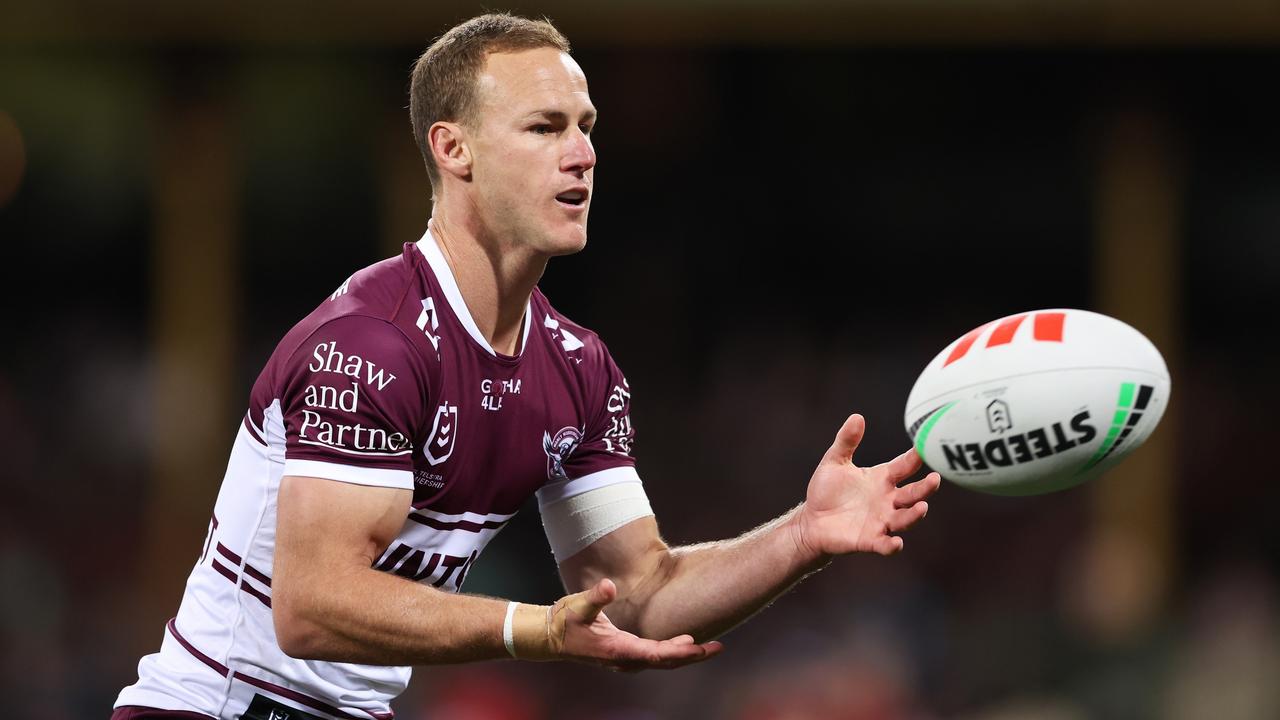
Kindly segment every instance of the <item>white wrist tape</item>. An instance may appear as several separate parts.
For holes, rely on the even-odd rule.
[[[514,645],[513,626],[513,618],[517,607],[519,603],[514,601],[510,601],[507,607],[503,628],[503,639],[504,645],[507,651],[512,658],[517,658]]]
[[[654,514],[642,484],[632,469],[626,468],[636,480],[616,483],[590,489],[582,493],[540,504],[543,525],[557,563],[562,562],[607,534],[636,519]]]

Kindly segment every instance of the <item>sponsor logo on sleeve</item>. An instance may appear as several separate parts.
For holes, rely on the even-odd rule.
[[[609,418],[610,427],[604,432],[603,439],[607,451],[621,455],[631,455],[633,430],[629,412],[629,402],[631,395],[628,383],[624,377],[621,385],[615,385],[611,392],[606,405],[606,410],[610,413]]]
[[[379,456],[397,456],[407,454],[412,448],[410,440],[403,434],[397,431],[390,432],[383,428],[366,426],[361,423],[348,424],[327,420],[321,413],[310,410],[303,410],[303,421],[299,431],[299,443],[320,446],[351,454]]]
[[[629,390],[629,384],[624,377],[621,385],[615,385],[611,392],[606,408],[611,413],[618,413],[624,411],[627,407],[631,394]]]
[[[543,448],[547,456],[547,478],[553,480],[567,480],[568,478],[563,466],[569,457],[581,441],[582,433],[578,428],[571,426],[566,426],[557,431],[554,435],[544,431]]]
[[[364,380],[369,387],[382,391],[396,379],[395,375],[378,366],[375,362],[367,360],[356,354],[346,354],[339,350],[338,343],[336,341],[317,344],[313,350],[312,359],[307,369],[313,373],[331,373],[342,374],[360,380]]]
[[[362,381],[367,391],[382,391],[396,379],[396,375],[358,355],[340,351],[337,341],[320,343],[315,346],[309,368],[315,381],[307,386],[303,393],[302,423],[299,429],[299,443],[324,447],[349,454],[377,456],[397,456],[412,452],[412,442],[402,433],[361,423],[334,421],[335,416],[346,420],[360,410]],[[324,375],[344,376],[336,382],[315,377]]]
[[[424,455],[430,464],[434,466],[442,463],[450,457],[454,449],[457,434],[458,416],[458,406],[445,402],[438,407],[434,417],[432,430],[423,448]]]

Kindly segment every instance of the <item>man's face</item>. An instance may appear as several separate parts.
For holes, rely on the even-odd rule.
[[[589,97],[585,75],[572,58],[552,47],[517,52],[489,54],[477,82],[478,111],[471,134],[472,157],[472,201],[485,228],[500,237],[517,239],[522,245],[549,256],[579,252],[586,243],[586,229],[596,157],[589,135],[597,115]]]

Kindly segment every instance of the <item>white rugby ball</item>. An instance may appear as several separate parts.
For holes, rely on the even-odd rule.
[[[1156,347],[1137,330],[1112,317],[1077,309],[1047,309],[1016,314],[984,324],[952,342],[927,365],[914,385],[906,404],[905,423],[915,448],[926,464],[950,481],[971,489],[1002,495],[1030,495],[1065,489],[1093,478],[1112,467],[1147,439],[1163,415],[1172,386],[1165,362]]]

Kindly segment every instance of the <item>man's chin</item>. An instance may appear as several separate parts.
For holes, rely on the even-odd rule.
[[[581,227],[577,232],[572,232],[553,239],[550,244],[549,253],[552,257],[571,255],[582,251],[585,247],[587,243],[587,235],[585,227]]]

